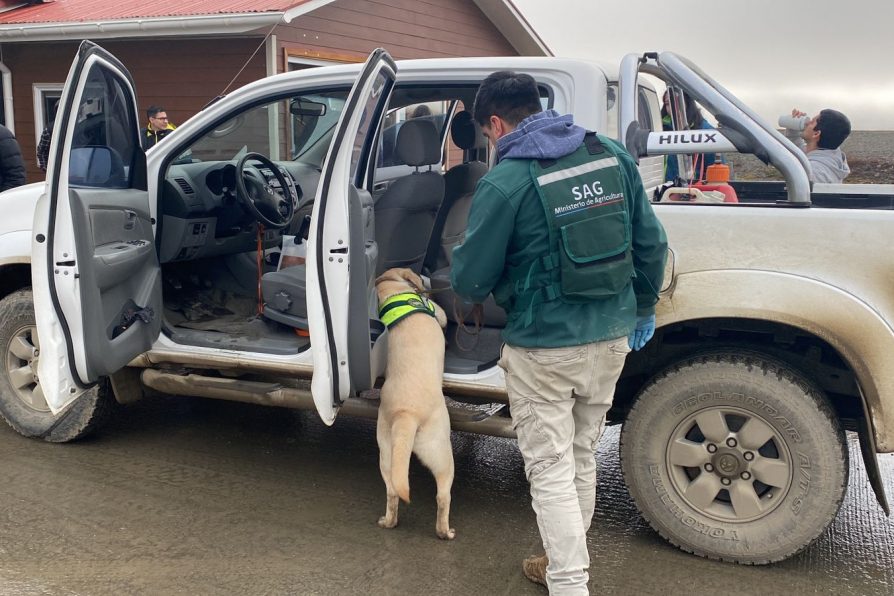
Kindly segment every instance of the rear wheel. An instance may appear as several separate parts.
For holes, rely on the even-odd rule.
[[[843,431],[821,392],[784,364],[757,355],[745,356],[724,352],[697,357],[678,364],[656,377],[639,395],[626,420],[621,436],[621,457],[626,483],[641,513],[661,535],[682,549],[704,557],[749,564],[761,564],[782,560],[805,548],[829,526],[841,505],[848,479],[848,460]]]
[[[0,300],[0,363],[0,413],[13,429],[25,436],[39,438],[51,442],[67,442],[86,436],[102,423],[113,405],[114,399],[107,380],[96,385],[57,415],[52,414],[44,396],[37,374],[41,346],[37,334],[31,291],[27,289],[17,291]]]

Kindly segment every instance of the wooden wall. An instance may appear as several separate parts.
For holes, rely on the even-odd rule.
[[[361,61],[376,47],[384,47],[397,59],[473,56],[517,55],[516,51],[471,0],[338,0],[274,29],[278,42],[278,72],[287,71],[287,56],[313,58],[318,60]],[[248,61],[229,91],[266,75],[266,54],[263,47],[250,59],[268,31],[264,30],[251,37],[216,39],[101,40],[100,44],[118,57],[132,73],[137,87],[141,121],[145,120],[144,110],[151,104],[163,106],[175,126],[193,115],[224,89]],[[36,83],[63,83],[78,47],[78,42],[49,42],[45,43],[3,43],[3,63],[12,71],[16,134],[27,166],[29,183],[43,179],[43,173],[37,168],[32,85]]]
[[[318,59],[346,61],[362,61],[374,48],[383,47],[396,59],[430,58],[468,56],[492,56],[517,55],[517,52],[471,0],[339,0],[305,15],[301,16],[288,25],[280,25],[275,32],[284,51],[280,53],[278,71],[285,71],[285,55]]]
[[[222,91],[236,75],[261,42],[262,37],[229,39],[100,41],[99,44],[121,60],[134,77],[141,123],[145,125],[145,109],[152,104],[163,106],[175,125],[193,115]],[[43,180],[44,174],[37,168],[32,85],[36,83],[64,83],[78,47],[77,41],[56,43],[3,44],[3,62],[12,72],[16,135],[26,164],[29,182]],[[266,75],[265,54],[263,47],[253,58],[231,86],[230,91]]]

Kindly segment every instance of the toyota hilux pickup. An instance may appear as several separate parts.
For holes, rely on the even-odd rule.
[[[443,385],[455,430],[514,437],[498,355],[505,313],[489,298],[474,336],[463,332],[464,307],[450,292],[451,248],[461,242],[475,182],[487,171],[487,146],[467,112],[482,78],[499,69],[523,70],[537,79],[543,107],[574,113],[577,123],[623,141],[637,161],[671,245],[653,340],[627,358],[609,420],[623,425],[620,446],[625,482],[641,513],[666,540],[699,556],[750,564],[777,562],[805,548],[829,526],[843,501],[850,468],[844,430],[858,432],[869,482],[888,511],[875,454],[894,451],[894,287],[894,255],[887,246],[894,219],[894,186],[810,184],[805,155],[698,67],[672,52],[630,55],[615,67],[575,60],[519,57],[394,61],[383,49],[373,52],[365,64],[324,67],[274,75],[246,86],[200,111],[145,154],[140,146],[134,83],[124,66],[100,47],[84,41],[67,77],[56,121],[46,182],[4,192],[0,239],[0,413],[20,434],[54,442],[74,441],[97,428],[111,404],[131,402],[152,391],[318,411],[327,425],[339,414],[375,417],[389,334],[379,320],[372,282],[379,272],[398,265],[421,272],[450,318]],[[732,181],[736,202],[660,201],[664,157],[700,152],[751,154],[780,170],[783,182]],[[657,91],[662,86],[691,94],[718,124],[714,131],[662,131]],[[276,266],[275,252],[306,237],[306,262],[295,267]]]

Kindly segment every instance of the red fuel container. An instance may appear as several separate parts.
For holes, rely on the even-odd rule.
[[[702,191],[718,191],[723,193],[724,197],[724,203],[738,203],[738,199],[734,188],[728,184],[724,183],[716,184],[718,183],[694,183],[690,186],[696,188]]]

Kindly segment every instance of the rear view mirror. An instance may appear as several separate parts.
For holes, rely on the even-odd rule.
[[[295,98],[290,101],[290,106],[289,110],[292,115],[299,116],[304,116],[321,117],[326,114],[327,108],[326,104],[309,100],[302,98]]]

